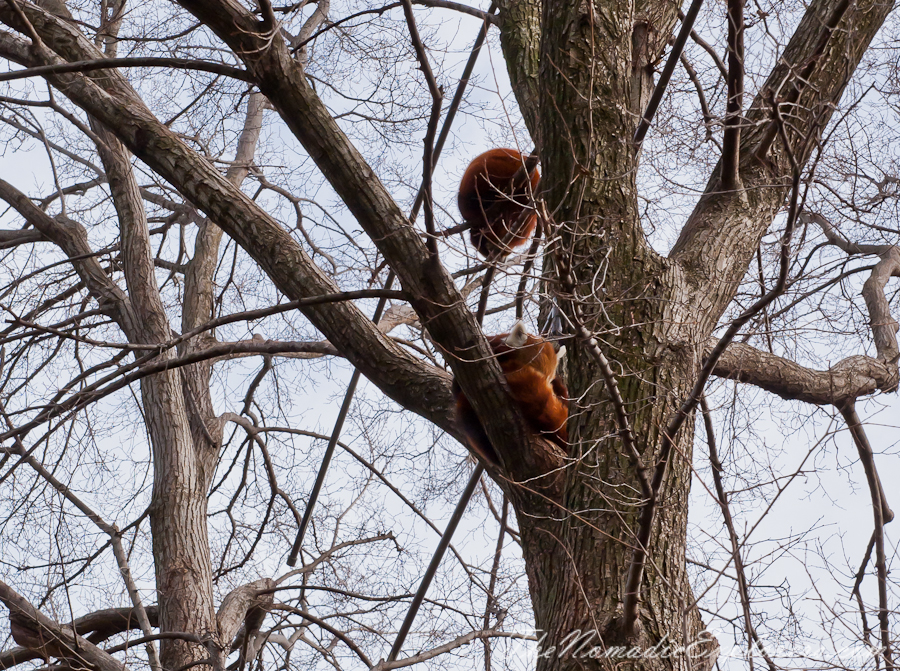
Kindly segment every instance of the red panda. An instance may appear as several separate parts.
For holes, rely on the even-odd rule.
[[[483,257],[503,258],[511,252],[512,248],[523,244],[534,231],[537,220],[536,213],[526,213],[528,196],[536,190],[540,181],[540,173],[536,167],[537,157],[525,157],[519,151],[509,148],[498,148],[484,152],[471,162],[464,174],[458,191],[458,206],[465,223],[470,225],[470,238],[473,245]],[[514,232],[506,245],[501,244],[510,231]]]
[[[520,320],[510,332],[489,337],[488,341],[502,369],[513,396],[534,431],[553,441],[568,452],[567,420],[568,416],[568,392],[564,383],[556,376],[558,361],[565,354],[562,346],[558,355],[551,343],[538,336],[529,334]],[[487,461],[496,465],[496,454],[476,414],[454,377],[452,388],[456,401],[456,417],[470,447]]]

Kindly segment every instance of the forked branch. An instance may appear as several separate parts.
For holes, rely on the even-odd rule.
[[[0,600],[9,610],[11,635],[16,642],[26,648],[37,651],[46,657],[55,657],[67,660],[73,668],[82,668],[94,671],[125,671],[125,667],[113,657],[85,639],[46,616],[4,582],[0,581]]]
[[[889,614],[887,600],[887,573],[883,525],[893,520],[893,513],[887,505],[882,486],[875,467],[873,453],[853,403],[851,402],[840,408],[856,444],[865,470],[871,496],[874,521],[874,536],[875,562],[878,584],[879,604],[878,615],[882,649],[881,654],[884,661],[886,671],[893,671],[894,668],[889,627]]]

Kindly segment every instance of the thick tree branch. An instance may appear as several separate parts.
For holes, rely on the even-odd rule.
[[[785,398],[841,408],[861,397],[879,391],[887,393],[896,390],[899,382],[898,363],[900,356],[897,340],[898,323],[890,313],[890,304],[885,293],[885,287],[889,279],[900,275],[900,248],[893,245],[858,244],[845,240],[824,217],[818,214],[801,214],[799,219],[805,223],[815,223],[821,228],[829,242],[850,255],[874,254],[880,257],[863,286],[862,292],[869,314],[877,355],[875,359],[859,355],[850,357],[838,362],[825,371],[812,370],[773,354],[762,352],[742,343],[732,343],[716,364],[713,374],[753,384]]]
[[[254,18],[239,4],[230,0],[184,0],[181,4],[205,23],[240,56],[259,83],[260,89],[272,103],[399,277],[423,325],[442,351],[477,413],[494,421],[485,425],[491,440],[515,480],[530,478],[549,472],[558,466],[558,462],[546,463],[547,450],[543,449],[508,394],[505,381],[485,339],[448,274],[440,267],[436,267],[420,235],[410,224],[367,163],[340,129],[322,102],[309,85],[304,73],[282,42],[265,40]],[[535,450],[523,448],[535,443]],[[344,349],[326,333],[339,349]]]
[[[216,616],[218,631],[216,646],[210,646],[210,652],[218,661],[213,667],[223,669],[225,666],[225,659],[234,648],[241,629],[244,642],[253,637],[258,631],[267,612],[274,600],[275,581],[270,578],[263,578],[234,589],[223,599]]]
[[[120,662],[85,639],[72,633],[63,626],[43,614],[5,583],[0,580],[0,599],[9,610],[11,634],[14,640],[23,647],[34,650],[47,657],[55,657],[69,661],[73,667],[90,669],[94,671],[126,671]]]
[[[9,249],[20,245],[49,240],[46,236],[37,230],[21,229],[23,230],[4,230],[0,231],[0,249]]]
[[[896,335],[900,327],[890,312],[890,304],[885,293],[885,288],[890,277],[900,277],[900,247],[893,245],[860,244],[846,240],[838,233],[827,219],[820,214],[814,213],[801,218],[801,221],[815,223],[820,227],[830,243],[850,255],[877,255],[881,259],[874,267],[861,292],[869,312],[874,342],[879,359],[894,365],[900,360],[900,349]]]
[[[643,569],[645,564],[655,517],[671,455],[675,446],[678,432],[691,415],[717,362],[739,331],[749,320],[768,306],[785,290],[790,262],[790,246],[800,210],[800,169],[789,146],[782,119],[779,113],[778,104],[773,103],[773,114],[793,170],[790,206],[784,232],[780,241],[780,267],[776,285],[734,319],[710,352],[699,372],[691,390],[668,420],[662,432],[660,449],[651,484],[652,494],[642,507],[639,526],[636,535],[636,544],[629,569],[623,606],[623,630],[627,636],[633,635],[638,615],[638,600],[641,588]]]
[[[840,406],[839,409],[846,422],[857,449],[865,471],[873,501],[873,505],[877,505],[880,509],[880,516],[875,519],[880,519],[882,525],[891,522],[894,518],[894,514],[887,501],[886,494],[875,464],[873,451],[862,423],[855,409],[855,404],[851,401]]]
[[[700,201],[695,208],[669,256],[688,271],[696,284],[690,304],[702,318],[691,327],[709,333],[731,300],[760,241],[783,204],[788,191],[791,168],[785,150],[771,143],[778,131],[771,119],[771,97],[796,93],[795,100],[790,100],[790,113],[797,117],[796,125],[816,132],[825,127],[870,42],[892,9],[894,3],[864,0],[847,5],[849,0],[816,0],[811,3],[774,69],[747,113],[741,140],[740,174],[745,189],[740,197],[723,190],[721,164],[714,172]],[[804,166],[816,144],[792,136],[791,146],[798,164]],[[764,141],[774,150],[761,157],[753,151]]]
[[[139,623],[135,608],[112,608],[93,612],[77,618],[73,622],[62,625],[66,631],[74,630],[79,636],[83,636],[93,643],[97,644],[115,635],[131,630],[140,630],[143,626]],[[7,669],[30,660],[42,658],[41,653],[37,650],[25,647],[17,647],[0,652],[0,669]],[[147,606],[145,609],[150,625],[155,628],[158,624],[158,610],[156,606]]]
[[[826,370],[821,371],[808,368],[787,359],[755,348],[744,343],[732,342],[716,363],[712,373],[719,377],[733,379],[759,387],[788,400],[798,400],[818,405],[835,405],[880,391],[884,393],[895,391],[900,381],[897,365],[873,358],[860,355],[848,357],[838,362]],[[706,356],[711,352],[713,344],[707,345]]]
[[[215,274],[219,259],[219,252],[223,231],[205,217],[199,224],[194,244],[194,253],[186,268],[181,329],[183,333],[191,332],[213,319],[215,310]],[[215,413],[209,384],[213,360],[207,360],[182,371],[181,379],[186,397],[192,399],[187,408],[194,442],[203,465],[203,471],[209,486],[223,437],[214,424]],[[247,97],[247,110],[233,161],[226,173],[225,178],[238,188],[250,173],[262,128],[265,99],[257,90]],[[179,354],[185,354],[215,344],[216,340],[214,330],[202,330],[192,339],[185,339],[179,347]]]
[[[111,279],[94,256],[93,250],[89,246],[86,232],[80,224],[61,214],[54,218],[48,215],[23,193],[7,182],[0,178],[0,198],[8,203],[45,239],[52,241],[68,256],[72,259],[74,268],[85,285],[98,302],[101,308],[113,317],[126,334],[134,334],[135,320],[128,297]]]
[[[338,288],[312,261],[303,249],[263,210],[226,180],[211,164],[184,145],[177,136],[157,120],[123,78],[113,72],[103,71],[103,89],[86,75],[74,74],[51,77],[53,85],[115,132],[132,151],[172,184],[248,251],[281,291],[291,299],[338,292]],[[345,356],[390,397],[446,429],[452,424],[452,398],[433,368],[415,359],[387,338],[351,303],[326,306],[310,306],[302,311]],[[34,24],[57,51],[76,61],[98,56],[97,51],[70,26],[32,5],[24,6]],[[0,53],[24,65],[36,65],[34,53],[25,42],[8,34],[0,34]],[[344,179],[346,185],[378,181],[367,165]],[[392,209],[382,220],[388,225],[404,220],[391,200]],[[0,4],[0,21],[17,23],[8,8]],[[43,64],[59,62],[59,58],[45,50],[39,53]],[[248,40],[256,32],[255,19],[248,18]],[[420,275],[410,288],[415,290],[429,275]],[[228,23],[228,16],[216,14],[214,23]],[[429,304],[434,312],[442,313],[439,302]],[[489,350],[485,341],[481,359],[488,358]],[[520,425],[523,437],[528,429],[523,419]],[[418,249],[422,241],[411,231]],[[498,367],[496,385],[502,385]],[[499,405],[502,393],[494,389]],[[454,305],[450,297],[442,305]],[[293,83],[283,81],[284,87],[291,88]],[[298,114],[295,124],[304,122]],[[313,156],[327,149],[313,150]]]

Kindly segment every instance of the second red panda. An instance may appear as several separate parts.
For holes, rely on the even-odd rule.
[[[528,200],[540,183],[540,174],[536,166],[536,157],[526,157],[517,150],[509,148],[496,148],[483,153],[475,158],[468,167],[461,181],[458,194],[458,206],[464,221],[470,225],[470,238],[477,251],[484,257],[502,258],[509,254],[512,248],[523,244],[536,228],[537,216],[534,212],[528,213]]]
[[[551,343],[538,336],[529,334],[520,320],[509,333],[489,337],[488,341],[502,369],[513,396],[534,431],[553,441],[568,452],[567,420],[568,416],[568,392],[565,385],[557,375],[558,362],[565,352],[562,347],[558,355]],[[456,400],[456,411],[457,419],[471,448],[490,463],[497,463],[496,454],[475,412],[454,378],[452,389]]]

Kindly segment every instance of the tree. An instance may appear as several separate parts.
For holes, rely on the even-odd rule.
[[[859,66],[894,5],[866,0],[815,0],[804,8],[758,8],[751,23],[740,0],[705,14],[722,31],[716,47],[694,34],[695,49],[713,65],[698,74],[673,32],[689,35],[700,1],[682,19],[672,3],[500,2],[497,14],[437,1],[416,3],[476,14],[485,30],[496,27],[518,109],[541,160],[543,179],[535,199],[542,235],[520,265],[487,260],[482,290],[502,316],[535,304],[541,325],[557,321],[567,345],[566,373],[571,396],[568,453],[528,430],[466,298],[474,288],[438,229],[443,191],[433,189],[441,114],[456,107],[446,102],[421,11],[409,2],[337,15],[325,0],[282,7],[211,0],[180,0],[179,7],[8,1],[0,7],[0,55],[50,85],[15,88],[3,99],[9,144],[33,138],[46,148],[55,179],[51,191],[31,198],[16,178],[0,182],[0,193],[20,224],[1,233],[8,257],[2,435],[10,522],[20,516],[28,528],[58,505],[105,534],[89,558],[72,559],[76,575],[113,557],[132,607],[84,614],[70,595],[68,616],[40,611],[60,588],[75,585],[59,532],[46,578],[0,587],[17,648],[7,652],[4,665],[53,656],[65,667],[122,668],[121,646],[96,647],[111,636],[139,628],[150,669],[225,668],[228,656],[274,664],[261,645],[290,647],[313,626],[331,642],[304,639],[321,662],[376,664],[405,589],[360,596],[340,563],[347,547],[378,557],[397,537],[359,524],[352,538],[338,538],[343,513],[334,512],[332,543],[320,538],[297,573],[278,574],[258,546],[289,540],[303,509],[283,486],[285,465],[268,452],[275,442],[310,429],[278,426],[283,399],[260,400],[260,386],[279,356],[343,357],[388,399],[451,436],[463,438],[454,420],[451,373],[480,417],[500,462],[483,464],[502,495],[496,558],[511,533],[521,546],[535,626],[543,635],[537,669],[705,669],[715,663],[717,642],[706,634],[687,568],[688,514],[698,404],[709,447],[711,494],[725,521],[726,546],[746,641],[759,645],[747,569],[703,392],[713,376],[840,413],[857,446],[871,493],[874,532],[853,590],[860,603],[860,638],[882,649],[873,659],[893,669],[884,524],[892,518],[855,402],[897,388],[899,353],[886,283],[900,273],[890,139],[848,132],[870,87],[881,91],[885,114],[896,114],[896,71]],[[84,499],[86,461],[118,471],[102,434],[116,429],[108,403],[127,404],[124,389],[133,389],[151,449],[149,502],[120,529]],[[854,334],[846,317],[830,327],[846,351],[874,343],[874,355],[852,354],[819,370],[803,332],[788,332],[789,319],[862,271],[869,274],[861,292],[870,331]],[[638,188],[653,181],[659,177],[707,182],[685,219],[667,221],[674,245],[653,236],[663,196]],[[484,617],[468,634],[428,645],[424,660],[473,640],[509,637],[496,596],[497,558],[489,572]],[[422,227],[398,205],[410,175],[389,176],[390,152],[414,152],[421,136]],[[314,181],[312,163],[362,232],[351,232],[297,184],[290,170]],[[283,170],[266,167],[260,133],[266,108],[277,112],[277,141],[304,158]],[[395,607],[356,623],[361,605],[323,615],[309,595],[320,587],[351,601],[363,597]],[[263,367],[230,396],[217,392],[216,366],[236,366],[248,355],[262,356]],[[277,338],[219,336],[227,325],[284,314]],[[654,83],[656,65],[683,63],[702,115],[686,113],[687,91],[667,89],[668,67]],[[157,604],[145,605],[129,562],[151,551]],[[879,603],[865,604],[860,584],[872,555]],[[614,651],[655,651],[671,640],[696,654],[615,656]],[[246,478],[256,454],[269,492],[249,494]],[[6,541],[17,566],[33,546],[14,533]],[[128,509],[144,490],[135,482],[113,497]],[[282,599],[285,578],[297,575],[299,596]],[[309,583],[319,566],[329,566],[332,585]],[[353,301],[381,299],[375,320]],[[401,323],[419,337],[418,343],[389,335]],[[44,390],[58,369],[70,376],[58,389]],[[385,475],[360,455],[369,472],[356,486]],[[362,77],[343,61],[372,59]],[[669,105],[654,122],[657,90]],[[662,139],[639,141],[653,122]],[[235,519],[237,502],[257,517]],[[508,506],[514,510],[518,531],[508,531]],[[59,587],[35,589],[59,572]],[[860,184],[831,185],[843,173]],[[115,478],[95,475],[102,492]],[[197,77],[188,85],[170,67]]]

